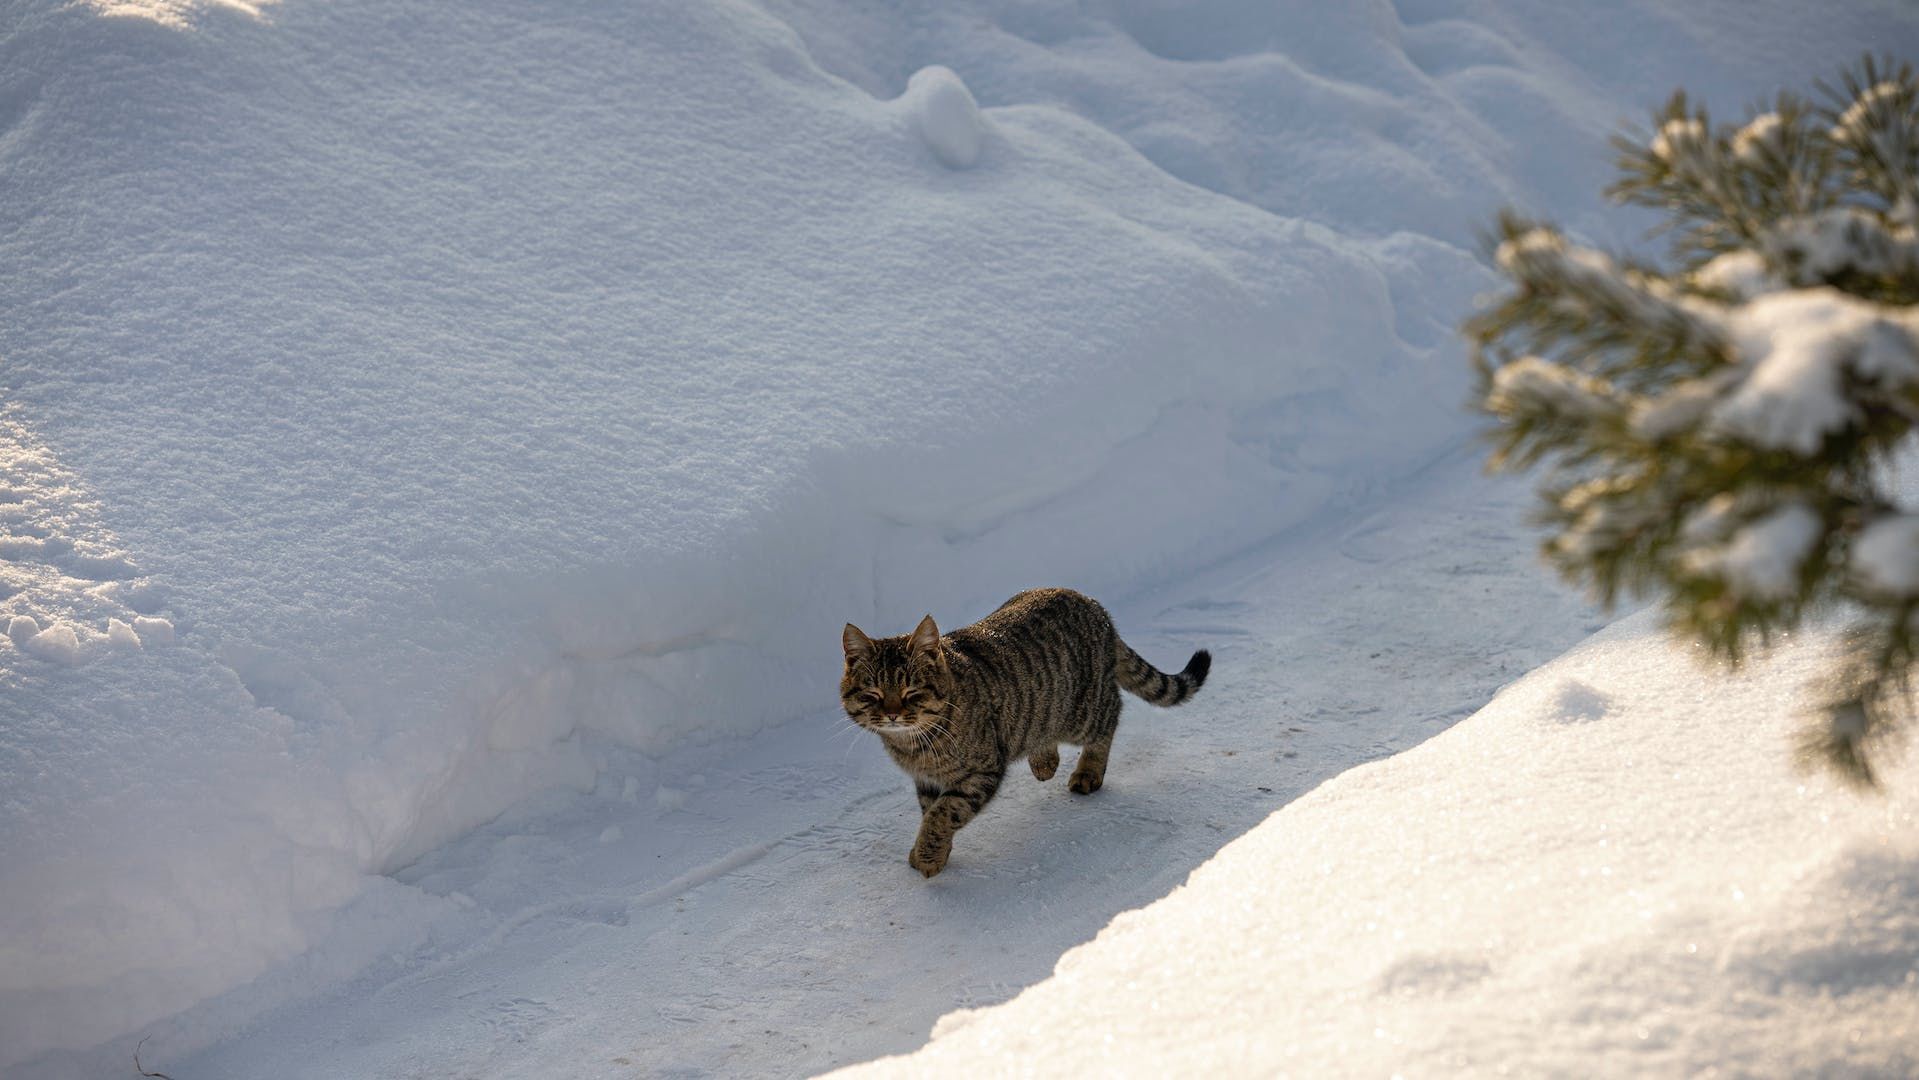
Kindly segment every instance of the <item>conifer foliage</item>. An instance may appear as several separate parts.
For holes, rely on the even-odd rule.
[[[1705,108],[1675,93],[1643,138],[1617,138],[1620,176],[1608,194],[1662,214],[1672,251],[1665,267],[1582,248],[1550,225],[1505,215],[1493,241],[1503,290],[1469,322],[1482,409],[1492,417],[1495,469],[1541,469],[1546,558],[1562,575],[1611,603],[1623,594],[1659,599],[1673,628],[1732,664],[1817,611],[1842,611],[1851,628],[1843,661],[1822,690],[1822,713],[1807,727],[1806,750],[1862,784],[1912,716],[1912,671],[1919,658],[1919,508],[1896,499],[1890,465],[1911,447],[1919,413],[1919,81],[1908,64],[1868,59],[1804,97],[1787,93],[1740,125],[1715,123]]]

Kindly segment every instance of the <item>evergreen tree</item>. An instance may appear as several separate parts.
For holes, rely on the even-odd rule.
[[[1546,557],[1561,574],[1610,604],[1623,593],[1659,599],[1671,626],[1732,664],[1817,611],[1842,611],[1851,625],[1843,660],[1823,690],[1821,715],[1808,726],[1805,749],[1863,785],[1912,715],[1911,674],[1919,653],[1919,512],[1898,505],[1890,468],[1911,446],[1919,409],[1919,89],[1910,65],[1868,58],[1807,98],[1787,93],[1740,125],[1717,124],[1680,91],[1643,138],[1616,138],[1620,175],[1609,195],[1663,213],[1672,246],[1667,268],[1575,245],[1554,227],[1507,214],[1497,226],[1495,260],[1507,287],[1469,323],[1482,409],[1494,419],[1494,469],[1541,468]]]

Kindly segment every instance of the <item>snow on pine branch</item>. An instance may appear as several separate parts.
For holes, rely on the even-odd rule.
[[[1807,741],[1856,781],[1873,777],[1868,744],[1904,718],[1901,693],[1919,652],[1919,517],[1898,513],[1888,485],[1889,465],[1911,445],[1919,414],[1919,80],[1910,67],[1865,60],[1822,108],[1785,94],[1738,126],[1717,124],[1678,93],[1656,117],[1650,136],[1619,141],[1621,177],[1613,196],[1666,214],[1677,266],[1670,271],[1626,262],[1570,242],[1551,225],[1505,218],[1493,258],[1511,286],[1468,324],[1481,374],[1482,408],[1494,419],[1495,467],[1545,466],[1546,554],[1561,573],[1609,601],[1623,589],[1662,599],[1670,625],[1729,661],[1839,600],[1857,610],[1856,652],[1843,663],[1823,706],[1828,723]]]
[[[1836,206],[1808,215],[1784,219],[1773,225],[1761,238],[1764,262],[1796,285],[1809,286],[1837,280],[1847,276],[1909,278],[1919,274],[1919,236],[1909,224],[1895,224],[1870,211],[1851,206]]]
[[[1803,504],[1793,503],[1779,508],[1736,531],[1722,544],[1694,549],[1683,558],[1687,568],[1701,576],[1721,580],[1738,596],[1763,601],[1787,600],[1797,590],[1805,564],[1825,530],[1817,513]]]
[[[1495,415],[1510,416],[1521,410],[1552,413],[1577,422],[1618,412],[1630,402],[1610,381],[1575,370],[1573,363],[1612,372],[1623,366],[1644,370],[1666,349],[1691,351],[1709,376],[1640,385],[1646,398],[1632,402],[1641,435],[1657,439],[1710,420],[1709,434],[1746,440],[1758,447],[1814,455],[1827,437],[1858,423],[1870,408],[1902,408],[1919,380],[1919,315],[1829,288],[1785,289],[1763,255],[1750,251],[1724,253],[1675,283],[1621,267],[1602,252],[1573,246],[1551,229],[1532,228],[1499,245],[1496,262],[1539,306],[1531,317],[1543,335],[1567,325],[1570,361],[1562,364],[1531,354],[1496,367],[1484,404]],[[1625,364],[1602,356],[1620,342],[1629,350]],[[1740,297],[1730,305],[1690,290]]]
[[[1718,429],[1768,449],[1786,450],[1808,457],[1818,454],[1827,438],[1863,421],[1866,410],[1881,402],[1897,402],[1909,396],[1919,378],[1919,345],[1914,341],[1919,322],[1915,315],[1853,298],[1833,289],[1821,288],[1770,294],[1727,311],[1720,323],[1741,363],[1742,377],[1728,385],[1710,417]]]
[[[1919,598],[1919,514],[1888,514],[1876,520],[1861,532],[1851,550],[1851,570],[1868,592],[1887,598]]]
[[[1551,297],[1560,310],[1570,314],[1606,313],[1630,325],[1668,324],[1685,332],[1702,332],[1687,304],[1657,278],[1618,264],[1609,254],[1569,244],[1557,230],[1535,226],[1503,241],[1494,252],[1497,265],[1517,282]]]

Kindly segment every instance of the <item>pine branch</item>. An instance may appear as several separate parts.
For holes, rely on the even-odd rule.
[[[1829,679],[1819,722],[1808,729],[1805,748],[1853,782],[1875,783],[1875,761],[1911,723],[1910,673],[1919,660],[1919,516],[1900,515],[1886,486],[1890,464],[1919,426],[1919,80],[1909,65],[1867,58],[1814,104],[1786,92],[1740,125],[1719,125],[1681,91],[1654,115],[1651,130],[1617,138],[1619,179],[1608,191],[1617,200],[1662,211],[1675,265],[1662,269],[1576,246],[1549,224],[1503,215],[1487,245],[1509,288],[1467,323],[1495,470],[1541,470],[1542,553],[1557,572],[1611,604],[1623,594],[1659,599],[1670,627],[1732,664],[1818,613],[1845,606],[1858,614],[1845,662]]]

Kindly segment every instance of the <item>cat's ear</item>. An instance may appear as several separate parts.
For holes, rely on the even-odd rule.
[[[871,639],[853,624],[849,623],[844,628],[842,641],[846,656],[849,661],[865,656],[870,652],[872,645]]]
[[[913,632],[909,640],[909,647],[915,651],[935,651],[940,637],[940,633],[932,617],[929,613],[921,621]]]

